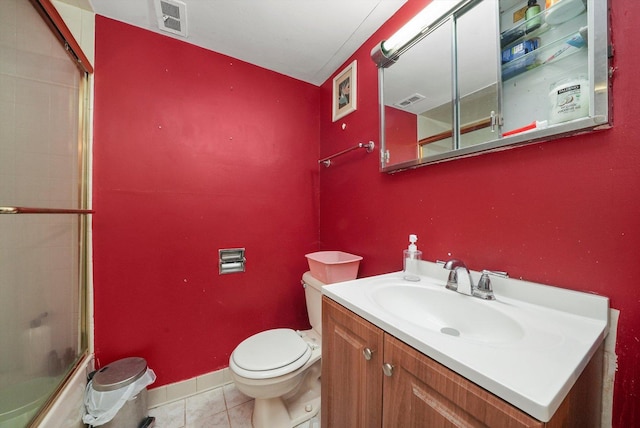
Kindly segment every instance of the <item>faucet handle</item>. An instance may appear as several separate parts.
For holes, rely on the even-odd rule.
[[[481,298],[488,300],[495,300],[491,283],[491,280],[489,275],[493,275],[501,277],[508,278],[508,274],[506,272],[483,270],[481,277],[474,291],[474,295]]]
[[[490,278],[489,275],[489,271],[483,270],[482,274],[475,289],[473,291],[474,296],[479,297],[486,300],[495,300],[495,296],[494,296]]]
[[[509,278],[509,276],[507,272],[502,271],[484,270],[482,272],[483,276],[484,274],[488,274],[504,278]]]

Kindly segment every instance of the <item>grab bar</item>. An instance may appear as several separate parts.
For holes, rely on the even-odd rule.
[[[44,208],[20,207],[0,207],[0,214],[93,214],[95,210],[79,209],[66,209]]]
[[[375,144],[372,140],[368,143],[364,143],[360,142],[356,146],[349,148],[337,153],[319,160],[318,163],[324,163],[327,168],[331,165],[331,159],[337,157],[354,150],[361,148],[366,148],[367,153],[371,153],[375,149]]]

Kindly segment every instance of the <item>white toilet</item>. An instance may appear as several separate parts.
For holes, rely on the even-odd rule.
[[[246,339],[237,346],[231,355],[229,365],[231,376],[237,388],[246,395],[255,398],[254,409],[252,420],[254,428],[292,428],[319,414],[320,404],[321,346],[322,299],[321,287],[325,285],[306,272],[302,278],[311,330],[298,332],[291,329],[274,329],[261,332]]]

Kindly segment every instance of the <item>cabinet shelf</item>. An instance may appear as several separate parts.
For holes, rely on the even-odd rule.
[[[581,0],[563,0],[544,10],[532,17],[512,27],[505,31],[501,32],[500,37],[502,49],[509,48],[525,40],[541,36],[552,28],[563,23],[568,20],[586,13],[586,10]],[[530,27],[534,27],[536,22],[540,23],[535,29],[527,30]]]
[[[542,66],[547,65],[566,58],[586,48],[587,44],[587,28],[584,27],[577,32],[565,35],[533,50],[518,58],[502,65],[502,71],[503,81],[506,81],[526,71]]]

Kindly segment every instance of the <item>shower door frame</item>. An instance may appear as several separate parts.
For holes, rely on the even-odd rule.
[[[83,368],[83,363],[90,352],[90,339],[88,309],[88,288],[90,274],[88,264],[90,216],[94,212],[90,209],[89,186],[90,149],[89,124],[90,119],[89,96],[93,68],[77,42],[50,0],[29,0],[49,28],[53,36],[61,45],[79,71],[77,112],[79,117],[77,123],[77,163],[73,169],[78,175],[77,206],[64,208],[11,206],[0,207],[0,215],[4,215],[63,216],[77,216],[77,248],[71,252],[75,260],[70,264],[77,267],[77,283],[73,282],[71,290],[76,290],[79,307],[73,307],[79,312],[71,314],[71,318],[77,317],[77,331],[71,333],[77,343],[71,364],[63,365],[59,383],[49,394],[48,398],[41,406],[31,421],[30,426],[37,425],[44,417],[65,385],[77,371]],[[22,78],[17,73],[15,79]]]

